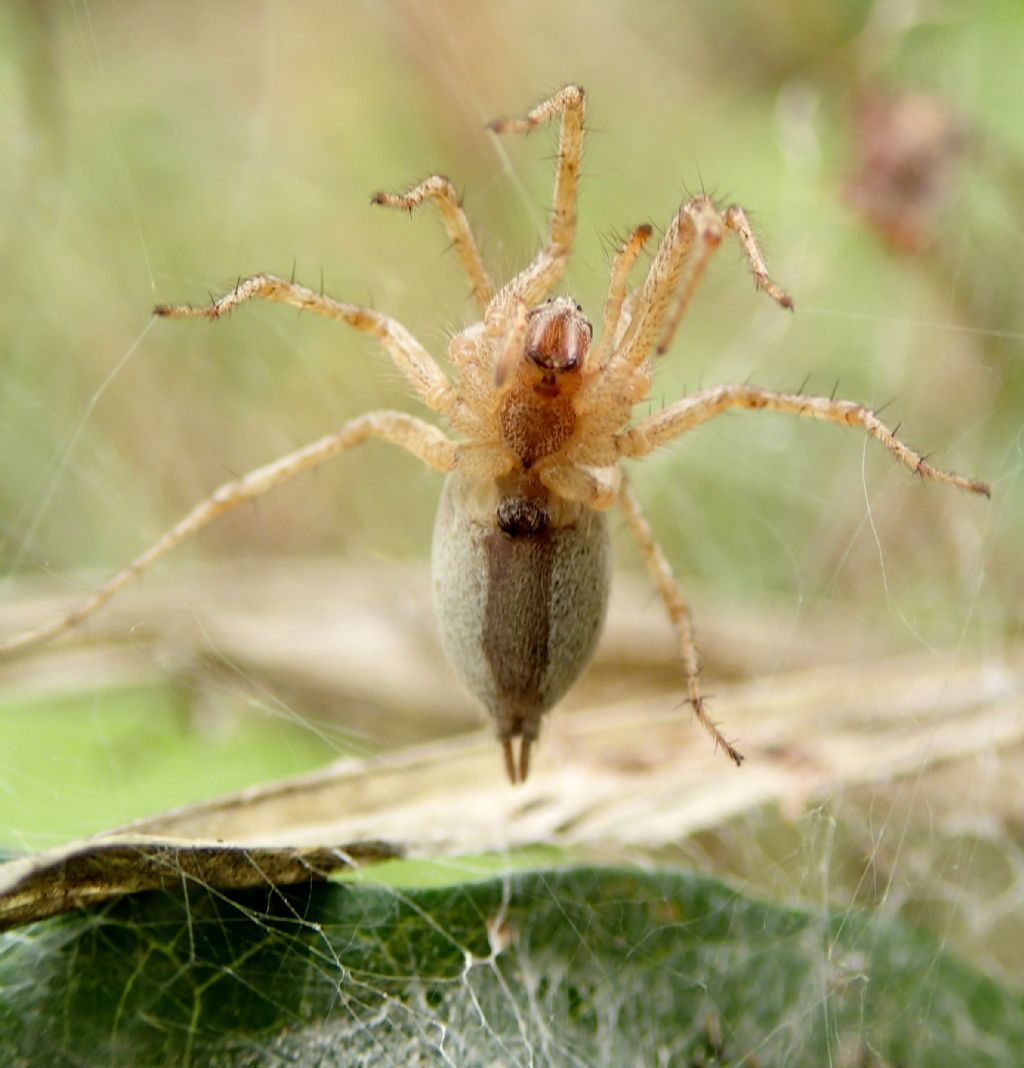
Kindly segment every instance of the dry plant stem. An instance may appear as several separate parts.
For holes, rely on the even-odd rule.
[[[451,471],[457,460],[459,446],[445,437],[439,429],[407,414],[390,411],[369,412],[345,424],[341,429],[286,456],[225,484],[192,510],[147,550],[69,613],[47,625],[24,633],[0,646],[0,656],[13,653],[27,647],[56,637],[75,627],[104,605],[126,585],[187,539],[224,514],[357,445],[374,438],[400,446],[437,471]]]
[[[439,174],[428,178],[404,194],[375,193],[372,203],[410,212],[426,199],[431,199],[437,207],[447,233],[470,284],[474,298],[481,312],[485,312],[495,293],[494,284],[485,268],[476,242],[465,214],[449,179]]]
[[[743,756],[722,734],[705,709],[699,677],[699,664],[693,634],[690,608],[663,552],[655,537],[627,480],[623,477],[619,493],[619,504],[643,557],[650,575],[664,603],[679,642],[687,684],[689,702],[698,721],[737,766],[743,762]]]
[[[847,426],[857,426],[882,443],[905,468],[924,479],[945,483],[975,494],[991,496],[991,489],[986,483],[931,466],[922,456],[905,445],[878,418],[872,410],[854,402],[830,398],[781,393],[746,385],[724,385],[707,389],[679,401],[635,426],[616,435],[616,442],[621,456],[641,457],[731,408],[774,411],[831,422]]]
[[[448,412],[454,404],[455,393],[445,374],[418,341],[397,321],[370,308],[338,301],[298,284],[265,273],[239,280],[233,290],[203,307],[188,305],[156,305],[154,315],[169,318],[194,318],[217,319],[247,301],[258,298],[286,304],[340,321],[374,337],[380,342],[426,406],[433,411]]]

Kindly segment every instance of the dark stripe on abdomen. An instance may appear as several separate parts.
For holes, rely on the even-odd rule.
[[[511,537],[499,530],[485,537],[488,579],[482,641],[484,654],[493,674],[499,705],[495,710],[500,732],[517,733],[524,728],[528,736],[535,737],[540,715],[548,705],[545,683],[550,658],[551,624],[551,589],[556,546],[548,531]]]

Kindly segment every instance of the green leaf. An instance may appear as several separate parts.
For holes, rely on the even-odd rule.
[[[1011,1064],[1024,1043],[1024,994],[1004,988],[944,951],[930,936],[853,911],[822,914],[756,902],[724,883],[690,873],[580,868],[522,872],[459,886],[407,889],[347,881],[227,892],[184,881],[179,892],[151,892],[8,934],[0,942],[0,1062],[5,1064],[154,1065],[552,1064],[593,1065],[667,1064],[995,1066]]]

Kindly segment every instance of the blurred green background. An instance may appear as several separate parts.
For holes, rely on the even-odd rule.
[[[5,165],[0,173],[0,569],[12,590],[26,579],[70,602],[97,577],[126,562],[223,480],[280,456],[374,406],[416,409],[395,373],[369,341],[334,324],[278,307],[250,305],[220,324],[151,322],[154,302],[204,301],[249,272],[272,271],[394,314],[436,354],[473,315],[465,283],[436,218],[427,210],[411,218],[369,206],[370,195],[439,172],[453,177],[493,274],[501,281],[529,259],[542,237],[552,178],[553,130],[501,142],[483,128],[495,116],[518,113],[569,79],[588,89],[588,128],[577,247],[565,286],[599,320],[614,235],[644,220],[663,227],[686,194],[701,188],[748,208],[774,276],[796,299],[791,317],[754,292],[736,245],[723,247],[655,381],[654,408],[704,384],[749,380],[768,387],[838,394],[877,406],[938,464],[991,481],[991,503],[918,483],[855,433],[763,414],[725,417],[636,468],[634,481],[677,572],[695,589],[695,613],[719,600],[784,606],[795,629],[821,606],[892,651],[933,651],[937,657],[997,651],[1019,638],[1024,611],[1021,575],[1024,312],[1020,290],[1024,156],[1024,12],[1015,0],[980,5],[729,0],[686,3],[303,3],[19,2],[0,9],[0,118]],[[426,561],[440,478],[387,447],[370,445],[228,517],[160,566],[167,577],[193,560],[253,558],[272,569],[308,555]],[[896,251],[842,193],[860,167],[856,117],[866,95],[874,91],[937,93],[965,144],[943,161],[917,248]],[[304,767],[338,751],[337,739],[321,731],[295,761]],[[38,785],[47,766],[23,755],[18,776]],[[620,566],[639,570],[636,553],[617,536]],[[255,777],[292,769],[273,760],[252,770]],[[16,709],[31,722],[35,705],[20,692]],[[25,813],[5,820],[28,830]]]

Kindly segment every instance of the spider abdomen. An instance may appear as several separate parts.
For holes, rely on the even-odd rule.
[[[564,695],[592,656],[605,618],[610,578],[610,548],[605,514],[580,505],[501,493],[481,494],[478,485],[455,473],[446,482],[435,525],[432,562],[434,603],[446,655],[463,683],[493,715],[499,738],[536,738],[542,715]]]

